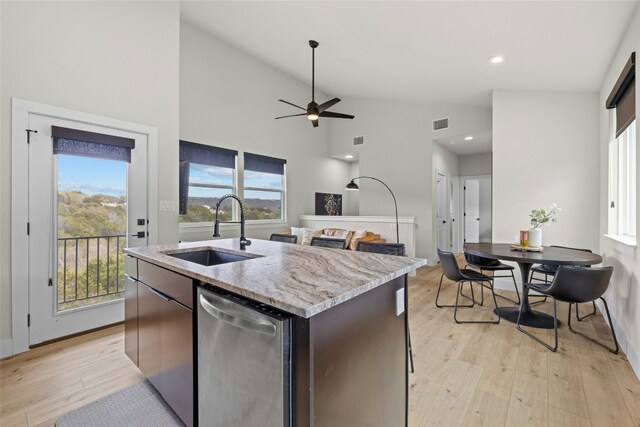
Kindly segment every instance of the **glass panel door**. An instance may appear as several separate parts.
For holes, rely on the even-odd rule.
[[[29,312],[30,316],[29,341],[31,345],[119,322],[124,319],[123,289],[124,285],[124,247],[142,246],[148,243],[147,146],[147,135],[59,118],[29,114],[29,128],[35,130],[29,145],[28,175],[29,233]],[[135,146],[131,151],[131,162],[110,159],[102,153],[102,157],[93,157],[91,153],[73,154],[53,154],[52,130],[53,125],[86,131],[135,139]]]
[[[127,162],[70,155],[56,155],[57,189],[57,230],[56,313],[107,302],[123,298],[124,284],[124,254],[122,250],[126,241],[127,219]]]

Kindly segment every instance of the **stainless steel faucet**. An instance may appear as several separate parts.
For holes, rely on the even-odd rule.
[[[220,237],[219,228],[220,223],[240,223],[240,250],[245,250],[247,246],[251,246],[251,241],[245,238],[245,221],[243,205],[241,200],[236,196],[232,194],[227,194],[220,198],[216,205],[214,231],[213,237]],[[240,221],[219,221],[219,208],[221,204],[224,200],[229,198],[235,199],[238,203],[240,208]]]

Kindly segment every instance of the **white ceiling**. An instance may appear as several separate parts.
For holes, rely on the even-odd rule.
[[[491,89],[593,91],[599,89],[608,65],[637,5],[635,1],[526,1],[354,2],[269,1],[249,2],[216,1],[212,2],[182,2],[181,7],[183,19],[285,72],[310,84],[311,54],[307,41],[313,38],[321,43],[316,53],[316,84],[319,90],[331,96],[356,97],[491,106]],[[506,56],[506,62],[497,66],[489,63],[488,58],[497,54]]]
[[[483,153],[492,151],[492,130],[484,130],[476,132],[444,138],[435,139],[435,141],[441,144],[446,149],[458,155],[466,155]],[[464,137],[472,136],[473,140],[465,140]]]

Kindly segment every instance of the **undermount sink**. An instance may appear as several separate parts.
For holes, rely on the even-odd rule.
[[[186,252],[172,253],[168,253],[167,255],[184,260],[206,266],[211,266],[235,262],[250,260],[252,257],[243,256],[209,249],[199,250]]]

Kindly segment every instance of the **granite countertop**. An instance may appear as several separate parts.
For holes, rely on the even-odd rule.
[[[170,270],[266,304],[301,317],[309,318],[336,305],[351,299],[426,264],[426,260],[420,259],[334,249],[305,246],[294,244],[252,239],[252,244],[243,251],[239,251],[239,239],[235,238],[154,246],[125,248],[125,252],[133,256]],[[167,255],[187,251],[210,249],[251,257],[249,260],[212,266],[205,266]]]

